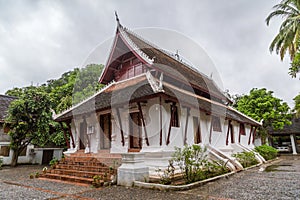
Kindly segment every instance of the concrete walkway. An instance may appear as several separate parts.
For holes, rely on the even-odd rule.
[[[300,199],[300,156],[285,156],[271,166],[268,167],[264,166],[241,172],[234,175],[227,179],[222,179],[188,191],[167,192],[135,188],[128,188],[117,186],[108,187],[96,189],[89,186],[77,185],[37,179],[29,179],[29,174],[42,170],[43,166],[20,166],[14,169],[6,167],[0,171],[0,199],[90,199],[151,199],[155,200],[162,199],[220,199],[218,200],[233,199],[239,200],[246,199]]]

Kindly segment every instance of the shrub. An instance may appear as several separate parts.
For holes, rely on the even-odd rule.
[[[97,188],[101,187],[103,184],[103,180],[102,182],[103,178],[101,175],[95,175],[93,178],[93,180],[92,185]]]
[[[233,154],[233,158],[234,157],[241,163],[244,168],[249,167],[253,165],[259,164],[258,163],[258,161],[256,160],[254,152],[247,152],[243,151],[245,152],[241,152],[239,153]]]
[[[162,171],[163,170],[159,168],[159,169],[155,171],[157,172],[159,177],[160,177],[160,183],[166,185],[167,185],[171,184],[172,180],[172,179],[174,176],[175,167],[173,165],[173,160],[169,160],[169,164],[167,168],[166,169]]]
[[[58,163],[58,159],[54,157],[53,158],[49,163],[49,164],[52,168],[54,166]]]
[[[174,161],[174,164],[178,165],[182,173],[186,183],[189,183],[205,179],[222,174],[228,172],[228,169],[226,168],[224,163],[213,162],[209,161],[207,157],[206,148],[201,148],[200,146],[196,145],[188,146],[186,145],[183,149],[175,147],[175,152],[172,157],[172,165]]]
[[[270,160],[276,158],[278,153],[278,150],[270,146],[266,145],[263,145],[255,147],[255,151],[259,153],[265,160]]]

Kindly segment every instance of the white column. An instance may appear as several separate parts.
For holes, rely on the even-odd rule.
[[[295,142],[294,137],[292,134],[290,136],[292,147],[293,154],[297,154]]]

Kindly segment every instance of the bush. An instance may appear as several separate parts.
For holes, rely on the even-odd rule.
[[[169,162],[175,165],[178,165],[182,173],[186,183],[190,183],[202,180],[228,172],[228,169],[226,168],[224,163],[213,162],[209,161],[207,157],[206,148],[201,148],[200,146],[196,145],[188,146],[186,145],[183,149],[175,147],[175,151],[176,150],[172,157],[172,162]]]
[[[245,152],[241,152],[239,153],[233,154],[233,158],[234,157],[241,163],[244,168],[250,167],[250,166],[258,164],[258,161],[256,160],[254,152],[247,152],[243,151]]]
[[[278,153],[278,150],[270,146],[266,145],[263,145],[255,147],[255,151],[259,153],[265,160],[270,160],[276,158]]]
[[[58,163],[58,159],[54,157],[53,158],[49,163],[50,166],[53,167]]]
[[[157,170],[155,171],[157,172],[159,177],[160,177],[160,183],[166,185],[167,185],[171,184],[172,180],[172,179],[174,176],[175,167],[173,165],[173,160],[169,160],[169,164],[167,168],[166,169],[162,171],[160,168]]]

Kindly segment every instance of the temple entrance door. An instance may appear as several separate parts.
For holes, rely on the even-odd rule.
[[[79,145],[79,149],[85,149],[85,140],[87,128],[87,125],[85,121],[81,123],[80,124],[80,136],[79,141],[80,141]]]
[[[129,126],[130,142],[129,151],[140,151],[140,150],[142,147],[142,137],[141,122],[141,118],[139,112],[134,112],[136,113],[130,113]]]
[[[109,149],[111,146],[111,136],[112,130],[111,119],[111,115],[109,112],[108,114],[100,115],[100,125],[101,129],[100,138],[100,149]]]
[[[193,118],[194,134],[194,144],[198,144],[202,142],[201,138],[201,134],[200,123],[199,118],[194,116]]]

